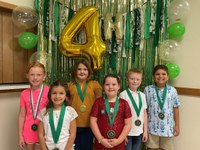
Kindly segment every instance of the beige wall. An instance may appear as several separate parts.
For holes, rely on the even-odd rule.
[[[17,123],[17,119],[19,108],[19,99],[20,93],[15,92],[13,93],[0,93],[0,131],[1,131],[0,138],[0,143],[1,147],[0,149],[5,150],[18,150],[18,132]]]
[[[19,6],[28,6],[33,8],[34,4],[34,0],[0,0],[0,1],[12,4]]]
[[[180,96],[181,102],[180,115],[180,125],[181,131],[180,135],[176,138],[175,139],[175,150],[199,150],[199,136],[200,130],[199,125],[200,127],[200,121],[199,117],[200,113],[200,97],[182,96]]]
[[[181,48],[180,53],[177,59],[176,63],[180,66],[181,70],[181,74],[175,79],[171,82],[175,86],[181,87],[196,88],[200,89],[200,68],[199,70],[200,62],[199,58],[200,56],[200,20],[197,14],[200,13],[199,7],[200,5],[200,1],[196,0],[188,0],[191,6],[190,18],[188,16],[186,27],[186,32],[183,39],[180,43]],[[198,115],[200,114],[200,97],[180,95],[181,104],[180,113],[180,124],[181,132],[179,137],[175,138],[175,150],[198,150],[199,146],[200,120]],[[17,144],[17,115],[19,107],[19,93],[0,93],[0,121],[1,119],[0,128],[1,133],[0,136],[0,141],[1,149],[10,150],[16,150]],[[14,4],[19,5],[26,5],[33,6],[33,0],[3,0],[3,1]]]
[[[186,27],[186,32],[180,44],[181,48],[180,54],[177,60],[177,65],[178,63],[181,69],[181,73],[178,77],[178,78],[173,81],[173,85],[176,86],[181,87],[196,88],[200,89],[200,78],[199,80],[200,74],[200,38],[200,18],[195,16],[200,13],[199,7],[200,5],[200,1],[192,0],[187,0],[190,4],[191,6],[190,15],[187,20]],[[181,132],[180,136],[175,139],[175,146],[176,150],[196,150],[200,149],[199,147],[200,119],[198,119],[200,114],[200,97],[190,96],[180,95],[182,96],[179,96],[181,100],[180,115],[180,124]]]

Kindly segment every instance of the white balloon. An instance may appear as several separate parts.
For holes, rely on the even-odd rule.
[[[13,23],[17,26],[22,29],[30,29],[34,27],[38,24],[38,16],[35,10],[26,6],[19,6],[15,8],[12,12],[12,17]]]
[[[160,50],[160,58],[164,61],[170,62],[174,62],[177,58],[178,52],[179,54],[180,47],[178,43],[176,41],[172,40],[167,40],[165,41],[161,44],[159,48]]]
[[[186,19],[190,9],[190,4],[185,0],[173,0],[170,4],[168,8],[168,13],[170,22],[172,23],[176,21],[186,22],[185,21]]]
[[[40,54],[41,53],[36,52],[32,54],[29,60],[29,63],[35,62],[39,62],[43,64],[47,69],[51,66],[52,62],[51,58],[51,54],[44,52]]]

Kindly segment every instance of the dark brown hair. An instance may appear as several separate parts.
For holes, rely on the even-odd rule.
[[[166,72],[168,76],[168,70],[167,66],[163,65],[157,65],[154,67],[153,74],[154,76],[158,69],[159,70],[160,69],[166,71]]]
[[[114,74],[109,74],[105,76],[103,82],[103,84],[104,86],[105,82],[108,77],[115,78],[120,86],[120,77],[118,75]]]
[[[73,82],[76,82],[78,68],[79,64],[82,64],[87,67],[88,71],[88,75],[87,80],[88,81],[91,79],[93,71],[92,72],[91,66],[86,59],[81,59],[77,61],[76,60],[73,70]]]
[[[52,102],[51,97],[52,89],[55,87],[62,86],[65,90],[66,94],[66,98],[67,96],[69,100],[70,96],[70,93],[68,89],[68,87],[66,83],[67,82],[56,80],[58,81],[53,82],[50,86],[50,88],[48,94],[48,100],[49,100],[47,105],[46,106],[46,112],[49,112],[49,108],[52,108],[53,106],[53,100]],[[67,107],[68,103],[68,102],[65,100],[64,102]]]

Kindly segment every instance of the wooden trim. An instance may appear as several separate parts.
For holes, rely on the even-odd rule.
[[[190,88],[179,87],[175,87],[178,93],[178,94],[183,95],[200,96],[200,89]],[[26,88],[22,89],[12,89],[0,90],[0,93],[5,93],[16,92],[20,92],[24,90]]]
[[[200,96],[200,89],[192,88],[179,87],[175,87],[177,90],[178,94],[183,95],[189,95],[196,96]]]
[[[10,93],[17,92],[21,92],[25,89],[10,89],[8,90],[0,90],[0,93]]]
[[[29,83],[26,83],[22,84],[5,84],[1,85],[0,83],[0,93],[8,93],[17,92],[21,92],[25,89],[30,88],[30,84]]]
[[[16,8],[18,6],[4,2],[0,2],[0,8],[2,8],[12,10]]]

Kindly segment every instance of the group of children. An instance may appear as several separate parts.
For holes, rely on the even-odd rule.
[[[48,87],[43,84],[46,76],[44,66],[38,62],[30,64],[27,69],[26,74],[30,84],[30,88],[26,89],[21,93],[20,102],[20,110],[18,120],[18,125],[19,145],[22,149],[33,150],[94,150],[139,150],[142,142],[146,142],[148,150],[160,149],[163,150],[173,150],[173,137],[179,134],[179,109],[180,104],[176,89],[168,84],[168,71],[166,65],[157,65],[154,69],[153,75],[154,79],[154,84],[148,86],[144,89],[144,93],[138,90],[142,80],[142,72],[137,69],[130,69],[127,74],[126,79],[128,87],[120,93],[120,79],[117,75],[111,74],[105,76],[103,82],[103,92],[101,86],[98,82],[91,79],[92,74],[92,70],[86,59],[81,59],[75,63],[73,73],[73,80],[68,83],[60,81],[56,81]]]

